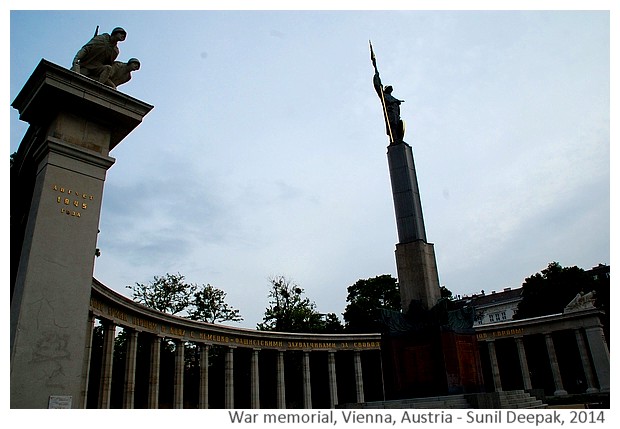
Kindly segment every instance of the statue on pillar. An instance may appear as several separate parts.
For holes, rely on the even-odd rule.
[[[405,100],[399,100],[392,95],[393,89],[390,85],[383,87],[376,63],[376,58],[371,44],[370,42],[371,59],[375,72],[373,79],[374,88],[381,100],[386,124],[386,133],[390,138],[390,144],[396,144],[403,141],[405,130],[405,125],[400,116],[400,104]]]
[[[73,60],[71,70],[98,81],[113,88],[130,80],[132,72],[140,68],[140,62],[134,58],[130,59],[127,63],[116,61],[119,54],[118,43],[124,41],[127,35],[126,31],[122,27],[117,27],[112,30],[111,34],[105,33],[98,35],[98,26],[92,39],[83,46],[76,54]]]

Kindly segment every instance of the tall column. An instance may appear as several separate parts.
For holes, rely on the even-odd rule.
[[[278,349],[277,360],[277,409],[286,409],[286,394],[285,383],[284,360],[284,351]]]
[[[558,396],[567,395],[566,389],[564,390],[560,371],[554,346],[553,339],[550,333],[544,335],[551,368],[555,386],[556,389],[553,396]]]
[[[260,409],[260,395],[259,372],[259,349],[253,349],[251,357],[251,408],[256,409]]]
[[[234,409],[234,347],[229,346],[226,351],[225,362],[225,409]]]
[[[208,409],[208,393],[209,387],[208,383],[209,363],[209,352],[210,346],[204,343],[200,345],[200,375],[199,398],[199,409]]]
[[[502,386],[499,368],[495,347],[494,340],[487,340],[489,354],[492,372],[493,378],[494,387],[496,392],[500,392],[503,391]]]
[[[152,409],[157,409],[159,406],[159,388],[160,370],[161,348],[161,344],[162,338],[158,336],[154,336],[151,345],[150,362],[149,390],[148,403],[148,407]]]
[[[434,247],[433,243],[428,243],[425,230],[421,202],[412,149],[406,142],[389,145],[387,153],[399,242],[396,246],[396,261],[402,311],[408,312],[412,300],[418,301],[428,308],[432,308],[441,297]]]
[[[84,364],[87,347],[89,304],[104,182],[108,170],[115,161],[108,153],[137,126],[152,107],[144,103],[86,77],[42,59],[11,105],[19,111],[20,118],[30,125],[19,147],[10,172],[10,215],[11,219],[10,266],[10,408],[48,408],[50,396],[61,396],[65,404],[72,408],[82,408]]]
[[[89,313],[89,319],[88,317],[87,327],[86,342],[87,348],[84,359],[83,367],[82,386],[81,403],[80,408],[87,408],[88,393],[88,389],[90,374],[90,366],[92,354],[92,345],[93,333],[95,322],[95,316],[91,313]]]
[[[116,327],[112,322],[107,321],[103,322],[104,326],[103,351],[100,383],[99,400],[99,409],[106,409],[110,408],[110,401],[112,377],[113,355],[114,349],[115,331]]]
[[[595,387],[594,382],[594,377],[590,363],[587,350],[584,339],[583,334],[580,329],[574,329],[575,335],[585,376],[587,385],[586,393],[597,393],[599,390]]]
[[[609,392],[610,388],[610,359],[608,346],[605,339],[603,330],[601,326],[587,328],[585,330],[593,361],[594,368],[598,379],[600,390],[602,392]]]
[[[180,341],[175,341],[175,359],[174,394],[174,401],[173,408],[178,409],[182,409],[183,407],[184,373],[185,367],[185,360],[184,355],[185,347],[184,342],[179,340]]]
[[[135,375],[137,351],[137,347],[138,331],[134,330],[128,330],[127,347],[126,363],[125,372],[125,382],[123,408],[128,409],[134,409],[135,385]]]
[[[355,350],[354,353],[354,365],[355,379],[356,395],[356,399],[357,403],[361,403],[365,402],[364,395],[363,375],[361,361],[360,351]]]
[[[524,390],[528,390],[532,389],[531,379],[529,373],[529,368],[526,355],[522,337],[515,337],[516,344],[519,358],[520,366],[522,377],[523,382]]]
[[[334,409],[338,402],[337,379],[336,375],[335,356],[335,351],[328,351],[328,380],[329,386],[330,408]]]
[[[310,370],[310,360],[309,351],[304,350],[303,353],[302,369],[303,381],[303,405],[305,409],[311,409],[312,407],[311,387]]]

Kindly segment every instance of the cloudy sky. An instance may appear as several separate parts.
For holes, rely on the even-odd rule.
[[[283,275],[299,284],[321,312],[344,312],[347,287],[359,280],[387,273],[396,277],[394,253],[397,237],[386,155],[387,143],[379,98],[374,93],[367,40],[372,39],[383,83],[393,85],[395,97],[405,100],[400,112],[407,125],[406,141],[413,147],[428,239],[435,244],[440,283],[458,295],[520,287],[524,279],[554,262],[587,268],[610,261],[610,15],[608,11],[481,11],[474,10],[290,11],[271,10],[185,11],[7,11],[10,22],[10,102],[42,58],[66,67],[98,26],[103,33],[122,25],[129,35],[120,45],[120,60],[138,57],[143,67],[119,90],[155,106],[140,126],[110,153],[116,160],[106,179],[98,245],[102,254],[97,260],[94,276],[113,289],[128,295],[126,286],[168,273],[182,273],[190,283],[214,285],[228,293],[227,300],[245,316],[240,326],[255,327],[268,304],[269,277]],[[16,150],[28,126],[10,109],[10,153]]]

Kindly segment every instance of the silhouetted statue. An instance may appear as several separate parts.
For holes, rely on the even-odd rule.
[[[104,82],[103,83],[114,88],[124,83],[128,82],[131,78],[131,72],[139,70],[140,66],[139,60],[135,58],[131,58],[127,63],[116,61],[113,63],[111,72],[110,73],[108,81]]]
[[[373,79],[373,83],[375,90],[382,101],[382,105],[384,112],[384,117],[386,124],[386,133],[390,138],[390,143],[393,144],[398,143],[403,141],[405,129],[404,123],[400,117],[400,104],[405,100],[399,100],[392,95],[393,88],[390,86],[383,87],[376,63],[376,59],[372,47],[370,43],[371,59],[375,72]]]
[[[118,43],[125,40],[127,33],[122,27],[117,27],[112,30],[111,34],[105,33],[98,35],[96,30],[94,37],[79,50],[75,56],[72,65],[71,70],[75,71],[105,84],[109,81],[115,61],[119,54]]]

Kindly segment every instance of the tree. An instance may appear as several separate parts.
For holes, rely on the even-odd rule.
[[[189,318],[193,320],[198,320],[210,323],[215,323],[229,321],[236,322],[244,320],[239,314],[239,310],[232,307],[225,302],[226,293],[219,289],[208,284],[194,293],[192,307],[189,311]]]
[[[380,332],[382,328],[378,321],[380,309],[400,310],[400,295],[397,280],[390,275],[383,275],[364,280],[360,279],[354,284],[347,288],[348,293],[347,298],[348,303],[343,314],[345,322],[345,330],[352,333]]]
[[[523,285],[522,300],[519,304],[514,319],[521,319],[551,314],[561,313],[566,305],[580,292],[588,292],[595,289],[596,284],[592,276],[576,266],[563,268],[558,262],[551,262],[546,269],[525,279]]]
[[[170,314],[176,314],[187,310],[191,303],[197,288],[196,284],[185,283],[185,277],[180,274],[167,274],[161,277],[154,276],[153,281],[146,284],[138,283],[132,286],[126,286],[134,292],[132,298],[137,302],[159,311]]]
[[[310,299],[304,296],[304,290],[295,283],[287,279],[283,276],[278,276],[270,279],[271,285],[271,289],[268,295],[271,299],[265,313],[262,323],[257,324],[257,330],[288,332],[300,332],[317,333],[322,332],[325,328],[326,324],[321,314],[317,312],[315,303],[310,301]]]

